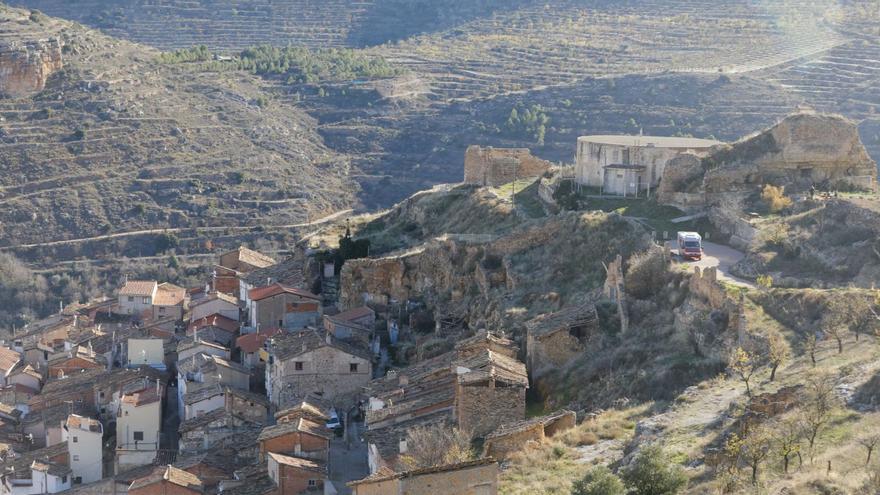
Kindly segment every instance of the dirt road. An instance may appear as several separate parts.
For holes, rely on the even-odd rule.
[[[709,242],[703,242],[703,247],[704,253],[702,259],[697,261],[693,260],[682,260],[678,258],[678,247],[676,241],[668,241],[666,244],[668,249],[676,255],[676,261],[689,267],[696,266],[703,268],[708,268],[713,267],[717,269],[718,279],[741,287],[750,288],[757,288],[753,282],[736,277],[730,274],[730,268],[745,257],[745,253],[726,246]],[[692,272],[692,267],[687,269]]]

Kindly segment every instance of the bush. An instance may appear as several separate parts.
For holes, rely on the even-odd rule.
[[[629,466],[623,470],[622,477],[631,495],[671,495],[679,493],[687,484],[687,478],[680,466],[672,465],[663,453],[659,446],[653,445],[643,448]]]
[[[771,213],[777,213],[791,206],[792,200],[788,197],[784,195],[784,186],[775,186],[767,184],[764,187],[762,191],[761,197]]]
[[[624,486],[620,479],[611,472],[607,467],[601,466],[589,470],[583,478],[574,482],[571,495],[624,495],[625,491]]]
[[[668,268],[666,252],[657,245],[645,252],[634,255],[629,261],[629,265],[625,277],[625,286],[628,294],[639,299],[648,299],[661,290],[667,282]]]

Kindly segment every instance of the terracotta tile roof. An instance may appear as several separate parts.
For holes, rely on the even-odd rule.
[[[246,353],[253,353],[262,348],[266,340],[282,332],[282,330],[278,328],[273,328],[271,329],[263,330],[257,333],[253,333],[240,336],[236,339],[235,346],[239,348]]]
[[[17,365],[21,359],[21,355],[15,350],[4,347],[0,347],[0,372],[5,374],[12,370]]]
[[[133,481],[129,488],[129,491],[148,486],[164,481],[192,490],[199,492],[203,492],[204,488],[200,479],[196,476],[188,472],[169,465],[162,471],[155,472],[149,476]]]
[[[32,469],[39,472],[44,472],[52,476],[61,477],[69,475],[72,471],[69,467],[46,460],[34,460],[31,466]]]
[[[127,281],[123,287],[119,290],[118,294],[121,296],[152,296],[158,285],[156,281]]]
[[[189,335],[196,329],[201,329],[207,327],[214,327],[232,333],[237,333],[239,329],[239,322],[225,316],[216,313],[193,321],[188,325],[187,332]]]
[[[351,321],[371,316],[375,314],[373,310],[369,307],[363,306],[364,307],[353,308],[342,312],[332,316],[333,319],[343,321],[351,322]]]
[[[11,458],[7,457],[0,465],[0,472],[15,471],[15,479],[32,479],[31,467],[34,461],[39,459],[44,460],[58,457],[68,452],[68,447],[66,442],[62,442],[51,446],[27,452],[23,452],[16,456]]]
[[[293,333],[283,333],[273,337],[273,348],[276,358],[282,360],[287,360],[323,347],[332,347],[342,352],[368,360],[372,360],[372,354],[367,344],[357,341],[346,341],[338,339],[325,330],[307,329]]]
[[[220,256],[224,256],[231,253],[237,253],[237,260],[257,268],[264,268],[275,264],[276,262],[273,258],[243,246],[241,246],[235,251],[231,251]]]
[[[319,406],[304,400],[290,407],[275,413],[276,420],[288,416],[296,415],[310,419],[310,418],[317,422],[329,420],[329,415],[323,408]]]
[[[222,386],[216,383],[204,384],[204,386],[195,388],[191,390],[189,388],[184,396],[184,404],[189,405],[197,403],[219,395],[223,395],[224,393]]]
[[[421,475],[452,471],[484,466],[496,463],[495,459],[489,458],[482,458],[476,460],[421,469],[394,473],[390,473],[386,470],[380,470],[377,473],[366,478],[348,483],[351,487],[359,485],[412,477]]]
[[[241,425],[246,425],[254,430],[253,436],[250,436],[251,442],[254,437],[260,430],[262,425],[234,414],[228,411],[224,408],[218,408],[193,418],[188,419],[181,423],[177,431],[183,433],[197,429],[219,420],[225,420],[225,424],[233,423]]]
[[[303,298],[312,299],[318,301],[322,301],[321,297],[305,290],[293,287],[285,286],[279,283],[275,283],[265,287],[254,288],[249,293],[249,298],[253,301],[257,301],[285,293],[295,295]]]
[[[225,393],[228,395],[232,395],[247,400],[251,402],[265,406],[269,407],[269,401],[267,396],[261,394],[227,386],[225,389]]]
[[[267,284],[268,279],[272,283],[279,283],[287,286],[300,287],[304,286],[305,281],[304,270],[305,262],[301,259],[290,257],[274,265],[254,270],[245,276],[243,280],[246,284],[252,287],[259,287]]]
[[[331,437],[331,432],[327,427],[304,418],[300,418],[295,421],[287,422],[278,424],[264,428],[258,437],[258,441],[262,441],[271,439],[294,432],[301,432],[329,440]]]
[[[279,464],[317,473],[327,476],[327,465],[324,463],[317,460],[313,460],[297,457],[293,457],[271,452],[267,455]]]
[[[158,286],[153,301],[153,306],[173,306],[182,305],[185,299],[186,293],[186,289],[169,283],[163,283]]]
[[[261,463],[255,472],[245,472],[242,470],[236,471],[236,480],[224,481],[222,491],[223,495],[272,495],[277,492],[277,488],[274,482],[269,476],[267,472],[265,463]]]
[[[179,354],[183,351],[201,346],[214,348],[215,349],[224,351],[228,353],[230,349],[218,343],[209,341],[203,340],[196,341],[191,338],[187,337],[182,339],[178,344],[176,349]]]
[[[74,414],[68,416],[66,424],[69,429],[78,429],[93,432],[103,432],[102,424],[98,420]]]
[[[149,387],[136,391],[125,394],[121,400],[124,403],[133,405],[137,407],[159,401],[160,397],[157,393],[155,386],[149,386]]]

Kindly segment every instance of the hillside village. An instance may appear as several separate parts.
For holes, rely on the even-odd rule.
[[[105,32],[0,3],[0,179],[0,494],[167,495],[471,495],[880,494],[880,188],[876,158],[877,15],[868,1],[854,0],[836,8],[794,0],[754,11],[735,2],[706,9],[711,20],[697,19],[695,3],[677,0],[585,4],[566,0],[561,20],[549,4],[404,0],[320,3],[297,14],[297,0],[239,10],[171,0],[111,10],[103,1],[20,0],[99,27]],[[678,102],[644,106],[643,89],[660,100],[697,92],[706,102],[682,110]],[[635,26],[641,51],[608,42]],[[703,65],[685,77],[664,68],[689,61]],[[171,50],[166,52],[107,36],[107,32]],[[627,76],[631,62],[660,74]],[[655,22],[670,5],[686,13]],[[571,65],[581,48],[590,52],[589,63]],[[254,30],[282,11],[285,21]],[[807,94],[810,106],[787,95]]]
[[[163,280],[125,280],[111,297],[69,305],[58,314],[16,330],[2,349],[2,493],[178,494],[423,493],[476,494],[529,493],[529,488],[512,488],[509,478],[529,470],[523,462],[558,437],[598,465],[638,461],[639,437],[664,438],[662,418],[675,414],[695,392],[686,384],[718,379],[729,386],[739,375],[748,387],[718,400],[739,401],[746,410],[717,425],[742,442],[750,441],[744,425],[772,422],[806,400],[810,385],[758,386],[747,380],[768,365],[785,378],[798,353],[814,357],[830,340],[871,339],[880,328],[878,233],[877,167],[865,152],[853,125],[841,117],[801,112],[764,131],[730,144],[635,136],[591,136],[578,139],[576,163],[562,167],[534,158],[527,149],[471,148],[464,159],[464,183],[428,190],[381,214],[353,217],[320,228],[279,260],[243,246],[216,256],[204,285],[180,287]],[[805,278],[775,257],[819,256],[820,242],[837,231],[804,233],[806,216],[859,215],[862,231],[846,243],[871,249],[842,286],[863,303],[835,309],[829,300],[812,337],[801,344],[783,328],[792,317],[811,328],[807,314],[788,314],[779,301],[826,295],[796,291]],[[744,250],[738,261],[718,261],[709,242],[695,268],[677,257],[667,226],[702,230],[702,236]],[[670,353],[683,336],[695,359],[672,378],[667,369],[639,379],[626,360],[652,361]],[[649,352],[657,357],[621,358],[617,377],[603,375],[600,353],[624,349],[646,334],[666,341]],[[652,402],[655,409],[631,432],[587,440],[607,418]],[[870,370],[859,373],[869,383],[847,383],[849,406],[869,418],[874,398]],[[681,219],[603,211],[593,201],[672,208]],[[692,484],[699,484],[714,447],[708,444],[699,465],[688,466]],[[831,253],[812,262],[840,272],[838,257]],[[765,238],[785,224],[786,239]],[[550,261],[539,246],[561,255]],[[455,215],[461,207],[481,217]],[[563,464],[569,447],[558,446]]]

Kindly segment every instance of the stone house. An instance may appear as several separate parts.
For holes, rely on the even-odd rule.
[[[552,168],[552,163],[533,156],[528,148],[497,148],[472,145],[467,148],[464,161],[464,183],[496,187],[521,179],[540,176]]]
[[[198,340],[214,342],[224,346],[229,347],[238,335],[240,326],[240,322],[219,314],[214,314],[192,321],[187,328],[187,336]]]
[[[38,392],[42,389],[43,377],[41,373],[34,369],[32,365],[21,362],[12,370],[11,370],[5,378],[7,385],[12,386],[22,386]]]
[[[363,479],[348,484],[352,489],[353,495],[387,495],[391,494],[408,495],[430,494],[435,495],[498,495],[498,463],[491,459],[484,458],[477,460],[454,464],[401,472],[386,470]]]
[[[460,342],[455,350],[401,370],[394,370],[385,377],[372,381],[368,387],[369,400],[366,415],[366,437],[368,444],[368,460],[371,474],[384,467],[396,468],[399,455],[406,452],[405,440],[407,431],[415,427],[438,425],[445,427],[457,427],[481,438],[503,424],[525,419],[525,396],[528,385],[525,365],[516,359],[516,345],[509,340],[483,331],[472,337]]]
[[[66,443],[60,443],[52,446],[25,452],[21,452],[16,456],[7,456],[0,464],[0,494],[6,495],[13,494],[33,494],[56,493],[65,487],[69,488],[72,481],[69,475],[69,469],[65,469],[69,458]],[[47,463],[54,465],[53,473],[62,475],[51,480],[46,477],[43,465],[36,472],[33,470],[34,462]],[[50,486],[57,491],[51,492],[47,491]]]
[[[279,328],[263,329],[259,332],[242,335],[236,339],[235,346],[239,350],[240,361],[242,365],[250,369],[257,368],[263,369],[268,359],[268,353],[265,348],[266,341],[283,331]]]
[[[103,478],[103,426],[99,420],[72,414],[67,419],[64,428],[64,439],[67,443],[73,479],[73,484],[86,484],[98,481]]]
[[[695,138],[615,135],[581,136],[577,141],[575,172],[577,184],[599,188],[606,194],[634,196],[657,188],[667,162],[680,154],[687,153],[705,155],[714,147],[723,144],[717,141]]]
[[[304,418],[300,418],[292,421],[288,421],[264,428],[257,439],[260,445],[260,458],[264,461],[268,453],[280,453],[305,458],[319,460],[326,462],[329,454],[331,431],[323,424],[316,423]]]
[[[209,384],[199,384],[202,386],[193,386],[184,396],[184,411],[183,420],[196,418],[214,410],[224,408],[225,402],[224,388],[218,383],[211,383]]]
[[[107,366],[102,357],[98,356],[86,349],[79,346],[65,354],[56,356],[47,363],[48,373],[48,377],[59,378],[65,376],[69,376],[87,369],[105,369]]]
[[[66,491],[70,489],[72,484],[70,468],[62,464],[52,462],[47,460],[38,459],[31,462],[30,469],[30,479],[17,479],[12,477],[16,474],[3,475],[3,493],[11,495],[25,495],[52,494]]]
[[[321,297],[301,289],[285,286],[277,283],[267,287],[254,289],[250,291],[249,325],[257,330],[278,327],[287,330],[297,330],[310,326],[316,326],[322,315],[322,302]]]
[[[204,494],[204,487],[201,481],[198,477],[188,472],[169,465],[164,470],[134,481],[128,489],[128,495],[199,495]]]
[[[263,395],[235,388],[226,387],[224,397],[225,401],[224,406],[227,410],[238,416],[254,422],[264,424],[268,422],[269,404],[267,397]]]
[[[372,378],[372,355],[367,347],[357,342],[349,342],[337,339],[325,331],[314,329],[307,329],[297,333],[276,335],[269,343],[269,362],[266,368],[266,382],[267,394],[272,404],[277,408],[283,408],[295,398],[316,395],[327,401],[334,402],[351,403]]]
[[[8,377],[10,374],[22,360],[22,356],[18,351],[0,345],[0,373],[3,373],[0,377],[0,385],[4,386],[8,385]]]
[[[240,311],[237,298],[223,293],[212,293],[190,305],[190,321],[195,322],[205,319],[209,319],[215,315],[220,315],[236,322],[240,320]]]
[[[266,268],[276,264],[273,258],[242,246],[237,249],[220,255],[218,264],[214,267],[213,286],[216,291],[237,296],[240,277],[255,270]]]
[[[529,419],[514,423],[503,425],[484,438],[483,457],[489,457],[499,460],[505,460],[509,454],[520,451],[530,442],[541,443],[545,438],[549,438],[560,432],[573,428],[576,424],[576,414],[572,411],[562,410],[555,413],[541,417]]]
[[[161,406],[162,402],[162,386],[158,385],[124,394],[121,399],[117,416],[116,453],[116,472],[120,472],[130,468],[150,464],[155,459],[159,446],[162,424]]]
[[[154,298],[158,289],[158,283],[155,281],[127,281],[118,293],[118,304],[119,310],[122,314],[131,315],[142,315],[146,312],[152,312],[152,307]]]
[[[526,322],[526,360],[531,377],[537,376],[544,368],[557,368],[563,366],[585,351],[591,340],[595,337],[598,330],[598,316],[595,305],[591,303],[586,303],[581,305],[568,307],[556,312],[539,316]]]
[[[186,289],[169,283],[163,283],[158,285],[152,303],[152,319],[159,320],[171,319],[175,321],[182,321],[186,309],[187,293]]]
[[[306,264],[300,256],[292,256],[276,264],[263,268],[257,269],[239,278],[239,288],[238,296],[242,306],[250,311],[252,309],[249,295],[252,289],[264,288],[276,283],[289,287],[298,287],[305,288],[309,286],[306,280]]]
[[[288,456],[276,453],[268,453],[267,460],[267,468],[269,476],[277,487],[276,495],[298,495],[303,493],[316,492],[324,493],[324,485],[328,478],[328,471],[326,463],[317,460]]]
[[[234,452],[229,452],[225,449],[217,449],[212,451],[178,457],[174,462],[174,466],[198,477],[204,485],[206,491],[210,493],[214,492],[221,481],[231,479],[234,475],[236,467],[244,463],[245,459],[238,458]]]
[[[295,403],[289,407],[275,413],[275,419],[277,424],[294,421],[303,418],[318,424],[325,424],[329,419],[328,412],[322,407],[313,402],[306,400],[302,400]]]
[[[364,306],[358,308],[354,308],[335,315],[325,315],[323,318],[323,328],[337,338],[344,340],[358,340],[369,345],[374,337],[375,313],[371,308]]]
[[[192,391],[202,388],[203,384],[207,385],[216,384],[245,390],[249,389],[251,380],[250,371],[239,364],[214,355],[202,354],[197,354],[184,361],[178,361],[177,367],[178,377],[178,399],[179,411],[182,416],[185,410],[185,396]]]

